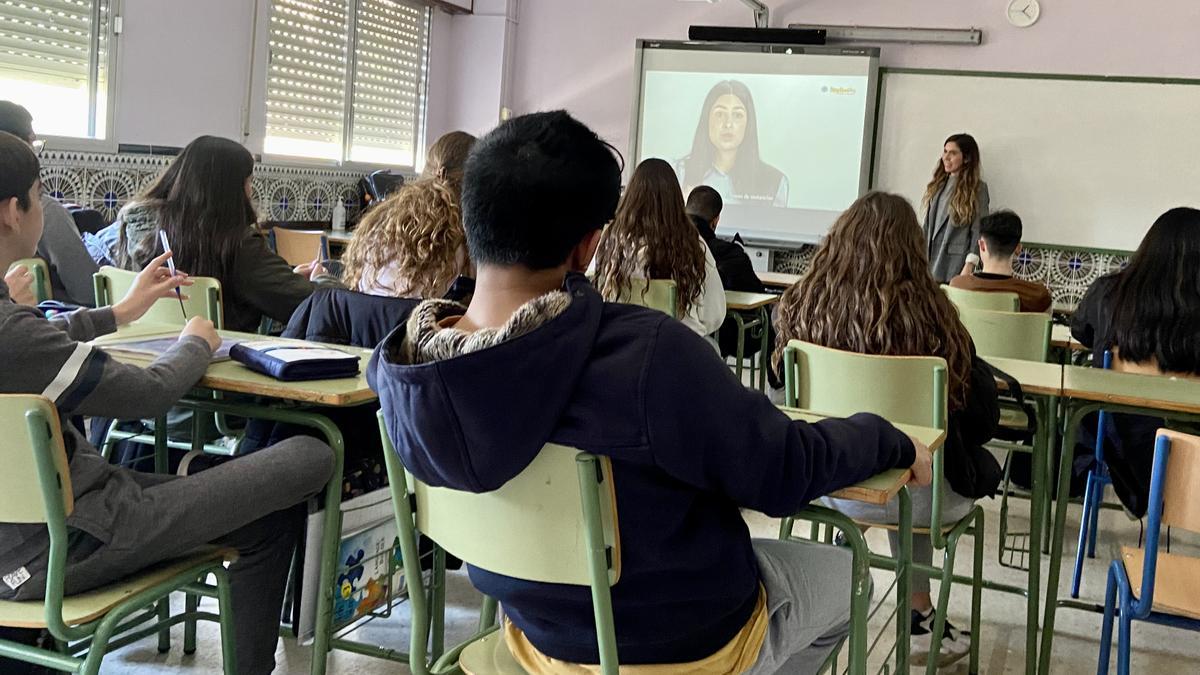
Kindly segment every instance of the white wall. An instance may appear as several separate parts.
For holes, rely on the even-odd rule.
[[[507,78],[505,74],[510,64],[516,29],[516,2],[512,0],[476,0],[474,15],[435,12],[431,40],[430,93],[427,106],[427,140],[431,142],[444,133],[460,129],[479,136],[498,123],[501,108],[507,105]]]

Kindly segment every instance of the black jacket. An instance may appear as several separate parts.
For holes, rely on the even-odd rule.
[[[713,256],[725,290],[758,293],[766,292],[765,287],[758,277],[746,252],[736,241],[725,241],[716,236],[708,222],[699,216],[691,215],[692,220]],[[718,342],[722,356],[736,355],[737,325],[731,318],[727,318],[719,330]],[[747,338],[744,347],[744,355],[750,356],[758,353],[761,342]],[[773,346],[773,328],[769,327],[772,332],[768,344]]]
[[[977,499],[993,495],[1003,476],[1002,470],[994,455],[983,446],[995,436],[998,426],[1000,413],[995,379],[991,368],[972,352],[969,393],[964,408],[950,413],[948,417],[948,430],[944,448],[944,473],[954,491],[963,496]]]

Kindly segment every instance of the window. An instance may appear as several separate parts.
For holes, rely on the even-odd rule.
[[[421,5],[400,0],[272,0],[271,8],[267,86],[267,114],[264,153],[410,167],[414,165],[424,105],[424,84],[427,70],[429,10]]]
[[[28,109],[34,118],[35,128],[40,135],[103,139],[107,136],[111,31],[109,0],[0,0],[0,90],[4,99],[16,102]]]

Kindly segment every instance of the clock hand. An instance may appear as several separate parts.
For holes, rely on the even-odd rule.
[[[1032,3],[1030,3],[1025,6],[1021,11],[1021,13],[1031,18],[1031,16],[1029,15],[1027,10],[1032,6]]]

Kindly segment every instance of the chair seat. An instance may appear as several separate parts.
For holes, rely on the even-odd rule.
[[[466,647],[459,656],[459,665],[467,675],[527,675],[514,658],[508,648],[504,638],[503,630],[497,630]]]
[[[1176,555],[1160,552],[1157,557],[1153,606],[1154,611],[1200,620],[1200,587],[1191,586],[1200,576],[1200,558]],[[1144,550],[1132,547],[1122,547],[1121,551],[1124,565],[1129,577],[1134,596],[1137,597],[1142,585]]]
[[[237,553],[231,549],[208,547],[190,556],[169,561],[146,569],[124,580],[87,592],[63,598],[63,618],[66,625],[75,626],[91,622],[103,616],[122,602],[136,594],[177,577],[189,570],[205,563],[211,563],[212,567],[237,560]],[[46,628],[44,602],[40,600],[22,602],[0,601],[0,626],[19,628]]]

